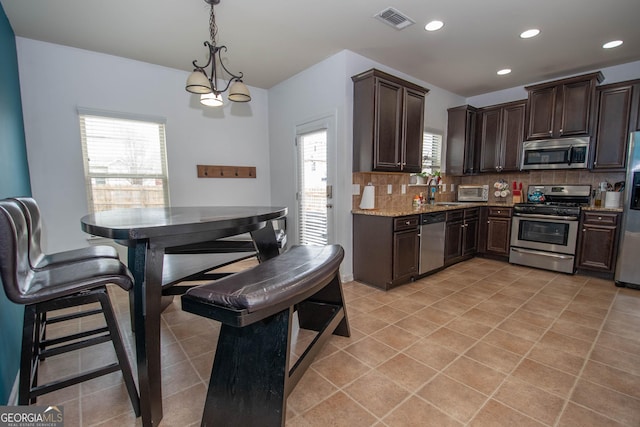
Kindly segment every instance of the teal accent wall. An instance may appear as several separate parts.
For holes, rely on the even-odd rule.
[[[0,3],[0,199],[12,196],[30,196],[31,193],[23,121],[18,69],[17,53],[14,32]],[[0,292],[0,404],[7,404],[19,368],[23,307],[9,301],[4,292]]]

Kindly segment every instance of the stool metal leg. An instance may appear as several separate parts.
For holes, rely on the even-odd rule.
[[[218,342],[201,426],[230,427],[240,426],[247,427],[271,427],[284,426],[286,411],[286,382],[288,377],[291,328],[293,309],[290,307],[275,315],[263,320],[241,328],[232,327],[223,323]]]
[[[140,417],[140,402],[137,390],[133,379],[133,375],[118,327],[106,289],[102,293],[98,293],[98,296],[111,338],[126,387],[131,400],[136,417]]]
[[[35,326],[38,316],[35,305],[26,305],[24,309],[24,317],[22,343],[20,366],[18,402],[19,405],[28,405],[35,402],[35,397],[32,402],[30,396],[30,390],[32,383],[32,374],[34,367],[34,356],[37,357],[37,350],[35,340]]]

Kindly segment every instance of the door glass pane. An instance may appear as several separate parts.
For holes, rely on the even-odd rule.
[[[299,167],[299,192],[298,196],[299,212],[299,222],[300,244],[327,245],[327,130],[320,130],[299,135],[298,139]]]

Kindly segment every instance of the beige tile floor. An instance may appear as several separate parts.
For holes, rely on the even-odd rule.
[[[611,281],[535,270],[477,257],[421,280],[384,292],[353,281],[343,284],[352,336],[332,338],[288,399],[287,426],[303,426],[640,426],[640,291],[618,288]],[[161,426],[199,426],[219,326],[214,322],[180,311],[178,297],[163,314],[162,341],[164,416]],[[63,404],[66,426],[140,426],[140,419],[134,418],[119,372],[41,397],[38,404]],[[114,357],[107,343],[100,349],[83,351],[78,356],[49,359],[43,363],[42,374],[74,371]],[[116,289],[111,292],[130,353],[132,346],[126,294]],[[300,330],[294,352],[299,354],[312,335]],[[93,320],[84,320],[71,328],[86,328]]]

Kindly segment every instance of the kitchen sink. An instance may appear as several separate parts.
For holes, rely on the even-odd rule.
[[[438,206],[458,206],[470,204],[469,202],[436,202],[435,205]]]

